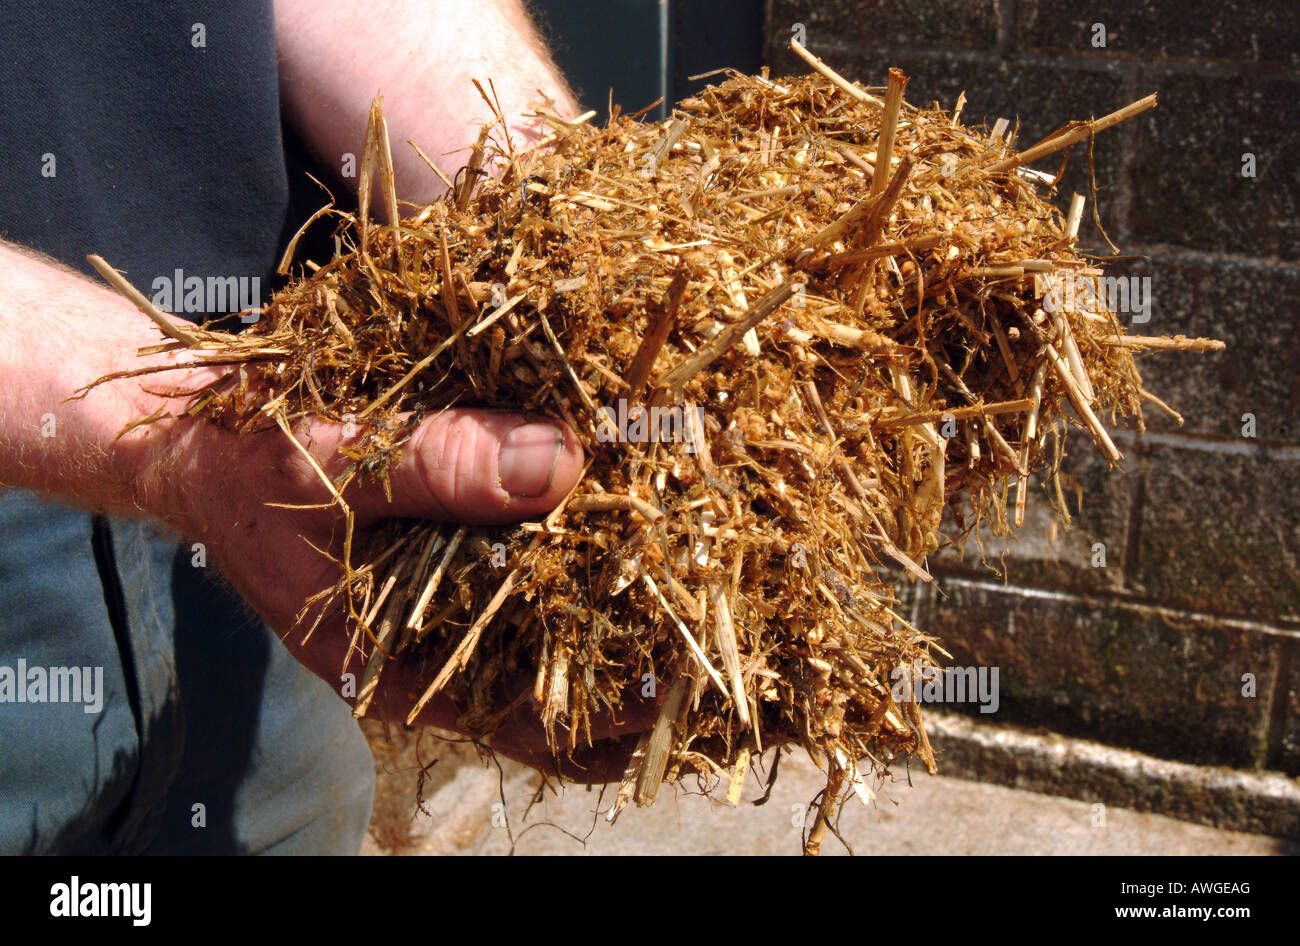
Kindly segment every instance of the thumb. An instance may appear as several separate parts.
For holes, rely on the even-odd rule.
[[[469,408],[445,411],[422,422],[402,449],[399,461],[388,468],[392,498],[389,502],[381,485],[368,482],[346,496],[361,521],[400,517],[487,524],[519,521],[543,515],[559,504],[581,476],[584,459],[582,447],[573,432],[561,422],[533,415]]]

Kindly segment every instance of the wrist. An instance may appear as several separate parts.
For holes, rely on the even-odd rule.
[[[163,371],[105,385],[128,384],[120,393],[121,411],[113,422],[122,421],[109,436],[115,439],[112,452],[116,468],[126,476],[128,501],[132,510],[157,519],[188,536],[200,537],[209,530],[201,514],[203,503],[197,493],[221,474],[222,438],[236,436],[206,418],[186,415],[193,393],[219,377],[219,369],[199,367]],[[182,364],[193,359],[192,353],[181,351],[159,356],[154,362]],[[123,425],[136,425],[120,435]]]

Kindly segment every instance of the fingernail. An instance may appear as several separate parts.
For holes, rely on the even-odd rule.
[[[502,487],[511,495],[518,498],[536,498],[546,493],[551,485],[555,470],[564,447],[564,432],[558,425],[547,422],[524,423],[510,430],[501,443],[498,460],[498,474]]]

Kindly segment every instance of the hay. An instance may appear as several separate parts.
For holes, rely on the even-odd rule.
[[[1105,304],[1048,305],[1066,280],[1079,285],[1103,275],[1076,247],[1082,198],[1064,216],[1040,195],[1043,175],[1019,168],[1154,105],[1154,96],[1096,122],[1074,124],[1017,156],[998,135],[963,127],[958,115],[904,104],[902,74],[893,69],[882,101],[799,50],[821,75],[779,80],[737,74],[685,101],[661,124],[613,116],[604,129],[543,114],[551,130],[540,144],[516,150],[499,120],[485,129],[453,193],[399,223],[382,110],[372,110],[359,216],[341,215],[339,255],[275,295],[258,325],[239,336],[198,328],[165,345],[229,367],[222,379],[194,397],[189,410],[254,431],[317,415],[358,425],[347,476],[382,478],[418,418],[454,406],[479,405],[546,412],[569,423],[591,462],[580,485],[546,521],[486,530],[412,521],[393,523],[372,546],[348,549],[337,586],[324,592],[346,608],[368,663],[357,711],[363,715],[390,655],[410,653],[427,662],[429,690],[454,697],[465,729],[490,739],[506,676],[524,670],[557,755],[587,744],[594,714],[620,711],[652,681],[663,702],[656,727],[638,745],[608,816],[692,771],[737,802],[751,763],[769,749],[802,745],[828,773],[807,847],[815,852],[837,801],[851,791],[868,801],[876,774],[908,754],[936,767],[916,701],[894,699],[895,668],[935,664],[946,652],[899,613],[889,566],[928,583],[925,557],[939,546],[943,509],[960,510],[962,530],[1022,522],[1030,473],[1053,470],[1066,423],[1085,431],[1112,464],[1121,458],[1103,423],[1140,414],[1145,393],[1132,354],[1142,347],[1206,348],[1214,342],[1127,337]],[[368,199],[378,173],[389,223],[370,221]]]

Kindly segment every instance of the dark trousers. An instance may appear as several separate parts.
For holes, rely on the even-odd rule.
[[[369,820],[374,774],[372,757],[346,706],[326,684],[298,666],[265,625],[226,587],[193,547],[162,536],[146,522],[93,521],[89,514],[44,503],[29,493],[0,493],[0,853],[357,853]]]

